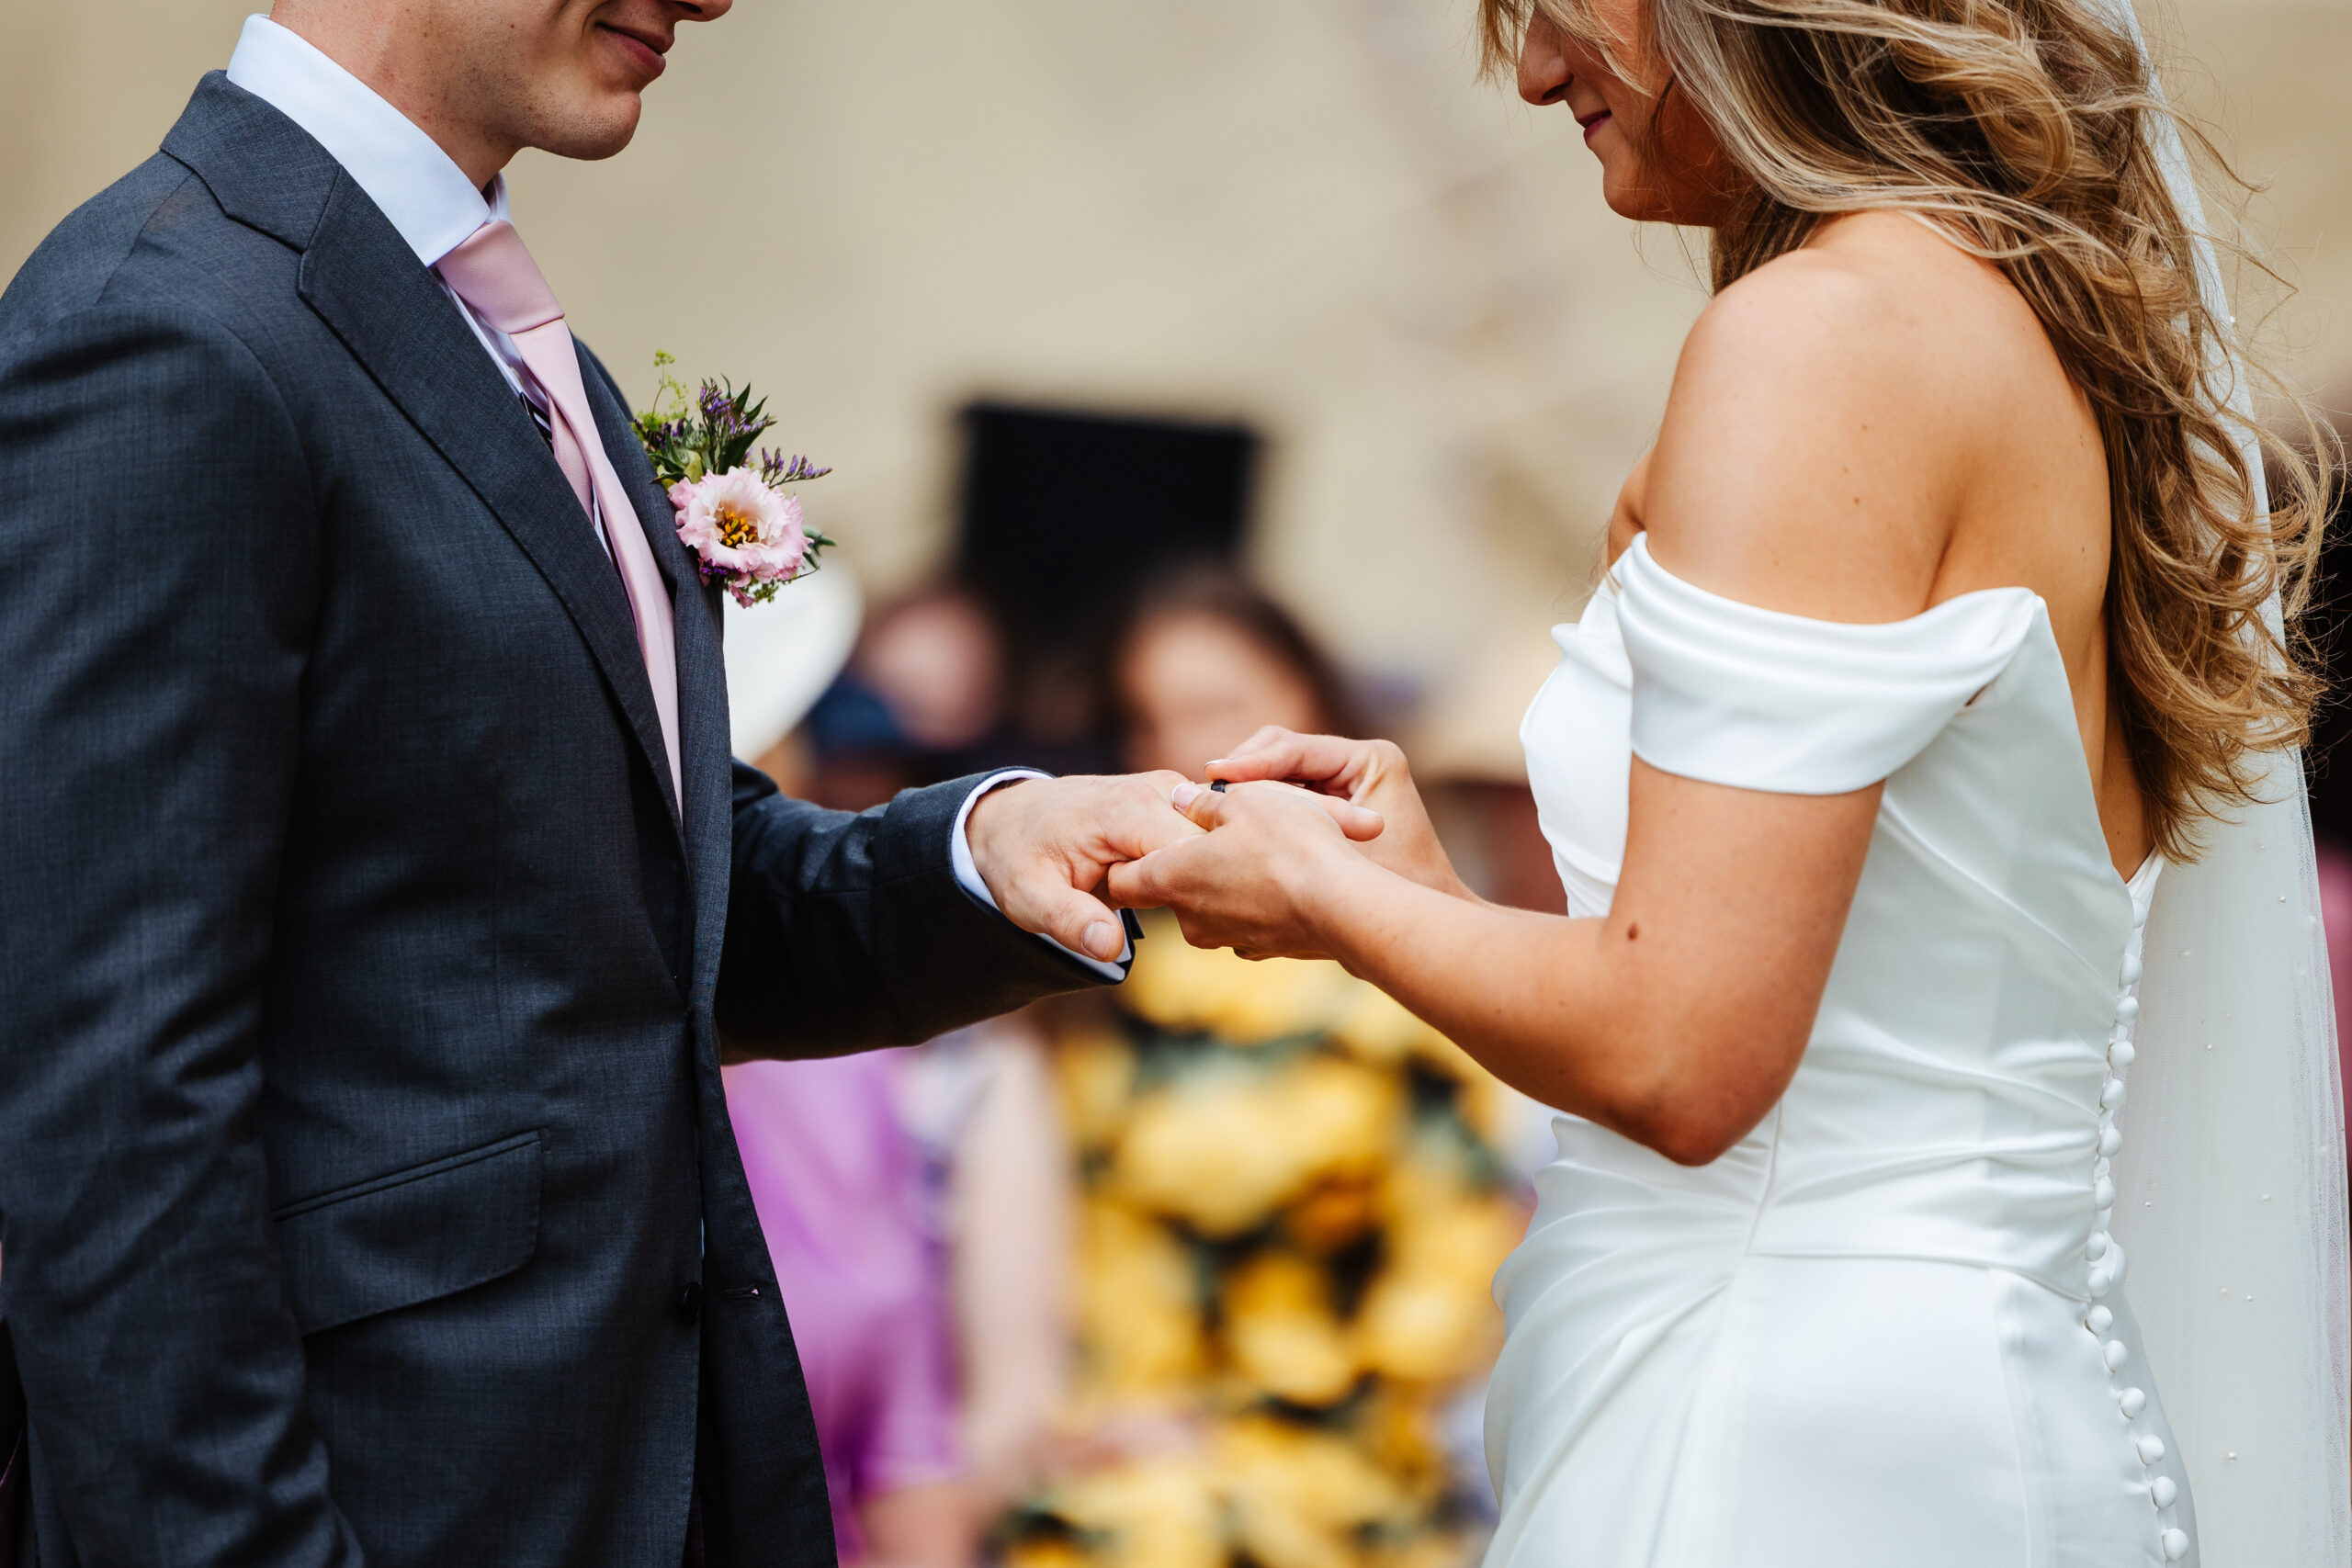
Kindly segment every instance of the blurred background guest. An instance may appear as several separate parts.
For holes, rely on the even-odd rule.
[[[1503,634],[1490,639],[1420,705],[1427,717],[1413,729],[1407,745],[1434,826],[1463,879],[1481,896],[1501,904],[1565,915],[1566,897],[1526,778],[1526,754],[1518,739],[1521,720],[1532,697],[1557,662],[1558,649],[1547,640]]]
[[[1205,763],[1269,724],[1310,733],[1361,733],[1361,725],[1337,669],[1285,610],[1228,567],[1194,564],[1142,587],[1104,661],[1109,682],[1108,709],[1117,735],[1122,765],[1132,770],[1167,770],[1199,778]]]
[[[807,1373],[843,1562],[950,1568],[973,1560],[989,1521],[1032,1485],[1067,1382],[1070,1245],[1069,1156],[1057,1098],[1034,1026],[1012,1018],[958,1032],[923,1048],[818,1061],[740,1063],[724,1069],[731,1118]],[[994,616],[971,592],[948,583],[917,590],[861,620],[856,581],[837,564],[790,587],[772,608],[729,613],[727,644],[735,750],[808,796],[859,809],[906,787],[993,767],[1002,761],[1003,645]]]
[[[956,1361],[944,1264],[923,1221],[924,1194],[920,1153],[898,1117],[891,1052],[827,1059],[741,1064],[724,1068],[730,1119],[795,1336],[822,1454],[841,1562],[924,1568],[959,1568],[972,1561],[980,1519],[964,1478]]]
[[[973,1483],[961,1434],[962,1399],[948,1271],[923,1148],[901,1119],[897,1076],[906,1053],[894,1051],[807,1061],[740,1062],[723,1068],[731,1123],[793,1329],[820,1445],[841,1561],[897,1568],[962,1568],[974,1560],[988,1507]],[[726,645],[733,749],[790,784],[806,787],[810,757],[797,736],[802,718],[852,654],[862,610],[855,579],[837,564],[789,586],[775,605],[729,613]]]
[[[960,1423],[968,1486],[981,1517],[991,1519],[1029,1490],[1044,1472],[1069,1383],[1073,1226],[1069,1145],[1042,1036],[1032,1020],[1015,1017],[974,1026],[899,1056],[898,1103],[903,1122],[923,1151],[930,1232],[950,1261],[956,1334],[962,1371]]]
[[[1011,1561],[1308,1567],[1467,1561],[1490,1507],[1477,1429],[1479,1386],[1500,1327],[1488,1279],[1522,1228],[1524,1176],[1550,1154],[1547,1118],[1378,993],[1329,964],[1250,963],[1187,946],[1172,922],[1148,916],[1135,977],[1115,996],[985,1025],[865,1063],[731,1067],[729,1095],[796,1325],[802,1293],[874,1303],[853,1314],[813,1303],[803,1337],[832,1473],[846,1553],[993,1553]],[[1396,714],[1395,684],[1345,673],[1292,614],[1244,574],[1259,439],[1244,426],[983,404],[967,412],[957,544],[950,571],[878,608],[835,660],[846,665],[789,741],[745,740],[826,804],[862,809],[901,789],[1046,750],[1066,767],[1173,769],[1190,775],[1266,724],[1357,733]],[[1447,690],[1453,737],[1432,745],[1434,797],[1472,874],[1491,897],[1557,899],[1511,740],[1520,709],[1549,669],[1540,643],[1473,661]],[[933,1325],[887,1403],[864,1347],[911,1329],[916,1312]],[[783,652],[805,692],[810,662]]]
[[[1134,976],[1110,998],[1046,1012],[1075,1145],[1079,1220],[1076,1365],[1057,1473],[998,1529],[1007,1562],[1305,1568],[1464,1562],[1481,1534],[1487,1497],[1475,1438],[1475,1390],[1500,1332],[1487,1281],[1524,1226],[1520,1178],[1508,1155],[1530,1116],[1525,1103],[1385,998],[1329,963],[1250,962],[1187,946],[1171,919],[1148,916]],[[1313,731],[1353,727],[1345,689],[1333,666],[1282,607],[1228,570],[1196,565],[1143,583],[1102,660],[1123,766],[1200,773],[1204,763],[1268,723]]]
[[[810,799],[839,808],[860,809],[886,801],[900,789],[1001,766],[1012,753],[1003,735],[1007,679],[1005,641],[993,615],[969,590],[950,581],[922,585],[879,609],[866,624],[847,670],[825,693],[808,720]]]
[[[807,798],[814,768],[805,717],[832,686],[857,642],[864,618],[864,596],[854,572],[835,555],[821,570],[791,584],[786,596],[767,613],[725,604],[724,646],[733,754],[767,773],[786,792]]]

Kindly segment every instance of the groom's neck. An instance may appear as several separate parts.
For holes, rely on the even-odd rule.
[[[483,90],[482,71],[469,71],[462,33],[440,0],[275,0],[270,19],[296,33],[379,95],[432,138],[478,187],[485,187],[524,145],[483,114],[476,100]]]
[[[605,159],[627,148],[640,117],[642,90],[660,75],[680,24],[716,19],[730,9],[734,0],[276,0],[271,17],[328,55],[423,129],[477,186],[484,186],[525,146],[575,159]]]

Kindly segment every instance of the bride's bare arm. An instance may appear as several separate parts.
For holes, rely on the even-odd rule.
[[[1626,880],[1607,919],[1568,919],[1453,897],[1374,864],[1347,842],[1329,817],[1295,793],[1256,784],[1184,797],[1189,815],[1213,832],[1114,872],[1113,893],[1125,902],[1173,905],[1191,940],[1254,953],[1323,952],[1378,986],[1461,1044],[1500,1077],[1541,1101],[1592,1119],[1686,1164],[1712,1161],[1747,1133],[1781,1094],[1804,1049],[1867,850],[1880,788],[1823,798],[1736,790],[1667,774],[1634,762]]]

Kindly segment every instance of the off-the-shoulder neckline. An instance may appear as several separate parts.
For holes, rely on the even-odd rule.
[[[1646,531],[1640,531],[1607,569],[1603,589],[1638,551],[1637,568],[1668,587],[1668,591],[1719,607],[1724,614],[1748,618],[1758,624],[1826,628],[1860,637],[1898,633],[1955,617],[1964,612],[1996,604],[2013,609],[2030,606],[2053,655],[2058,653],[2044,601],[2037,592],[2022,586],[2004,586],[1969,591],[1940,602],[1914,615],[1892,622],[1835,622],[1758,606],[1712,592],[1689,582],[1657,562],[1646,543]],[[2075,754],[2081,769],[2091,840],[2100,846],[2099,861],[2119,889],[2135,898],[2152,897],[2154,885],[2166,863],[2159,852],[2153,849],[2129,876],[2116,868],[2105,851],[2105,826],[2098,811],[2096,787],[2078,738]]]
[[[1640,566],[1681,593],[1724,607],[1731,613],[1767,620],[1821,627],[1834,627],[1858,634],[1914,628],[1992,603],[2014,604],[2021,601],[2047,608],[2038,592],[2021,585],[2001,586],[1968,591],[1941,601],[1912,615],[1884,622],[1844,622],[1776,610],[1724,595],[1693,584],[1657,561],[1646,542],[1646,530],[1641,530],[1607,567],[1603,574],[1602,588],[1614,591],[1616,577],[1638,551]]]

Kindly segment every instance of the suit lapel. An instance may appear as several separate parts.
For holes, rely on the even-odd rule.
[[[675,628],[681,761],[686,804],[685,849],[695,905],[694,988],[706,993],[714,983],[724,930],[732,848],[732,782],[730,728],[723,660],[722,623],[718,591],[703,586],[695,558],[677,535],[674,510],[655,479],[621,402],[600,362],[582,349],[582,376],[607,454],[636,502],[637,515],[672,595]]]
[[[605,676],[673,814],[676,810],[659,722],[626,593],[617,572],[533,421],[461,318],[456,306],[355,182],[341,175],[326,204],[300,270],[300,292],[399,407],[474,490],[555,590]]]
[[[493,513],[555,591],[604,675],[675,819],[678,811],[652,697],[622,581],[535,425],[447,297],[370,199],[316,141],[277,110],[214,73],[205,76],[163,148],[201,177],[227,213],[301,252],[300,295]],[[706,990],[715,976],[718,936],[723,930],[731,815],[727,715],[717,601],[706,590],[600,365],[582,350],[583,375],[605,448],[637,500],[635,524],[644,530],[672,595],[677,632],[682,771],[686,796],[685,852],[697,902],[697,977]]]

